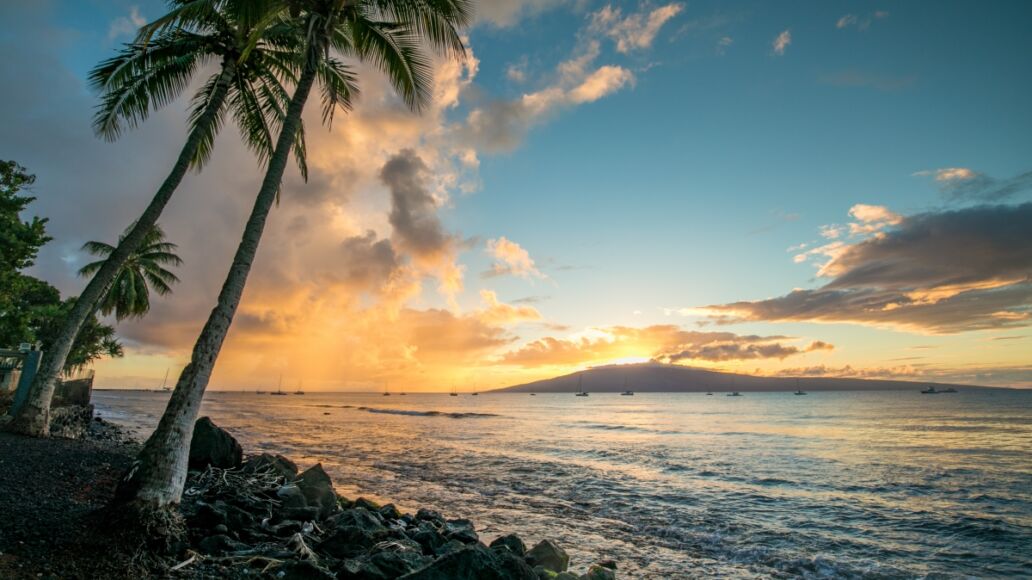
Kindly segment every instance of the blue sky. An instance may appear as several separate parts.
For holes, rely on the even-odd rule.
[[[231,387],[278,370],[308,368],[307,357],[345,347],[334,343],[313,348],[308,336],[349,331],[347,320],[391,320],[400,333],[357,332],[347,347],[378,353],[370,359],[321,365],[309,384],[345,389],[375,380],[454,381],[486,376],[500,384],[618,360],[658,360],[750,372],[832,374],[1032,384],[1029,362],[1027,236],[985,240],[986,252],[1016,256],[1009,261],[974,258],[923,280],[880,279],[849,287],[842,280],[888,263],[922,271],[925,257],[903,242],[948,223],[959,229],[942,248],[1026,219],[1032,171],[1031,38],[1026,32],[1032,9],[1028,2],[537,2],[484,2],[468,38],[473,61],[457,72],[440,64],[438,84],[456,91],[421,120],[408,116],[373,74],[357,112],[327,133],[308,119],[318,149],[313,184],[288,179],[280,230],[271,230],[248,296],[255,326],[240,326],[218,378]],[[16,159],[40,175],[40,213],[52,216],[56,240],[36,269],[68,292],[76,292],[77,246],[87,239],[112,235],[132,218],[139,190],[151,189],[181,139],[183,104],[174,105],[117,145],[85,140],[92,97],[82,85],[89,68],[131,38],[133,27],[162,13],[159,2],[50,2],[3,7],[4,81],[24,77],[25,58],[54,59],[61,64],[31,83],[39,91],[0,97],[9,131],[0,133],[0,157]],[[182,237],[189,285],[148,320],[121,328],[131,354],[102,368],[114,383],[135,381],[181,362],[215,289],[248,202],[249,186],[260,176],[228,129],[210,169],[184,187],[183,204],[170,209],[168,229]],[[402,193],[377,180],[381,167],[409,151],[422,162],[432,200],[426,217],[446,240],[439,248],[413,248],[389,217]],[[392,244],[398,264],[384,279],[330,288],[312,272],[331,263],[320,256],[359,238]],[[777,302],[797,289],[817,291],[831,283],[847,294],[820,293],[812,298],[851,300],[835,315]],[[66,209],[72,193],[59,184],[88,184],[90,201],[112,208],[83,225]],[[38,116],[60,123],[72,136],[47,133],[26,146],[12,127]],[[47,138],[98,156],[92,173],[73,161],[49,156]],[[533,267],[520,271],[490,248],[503,237],[525,251]],[[454,350],[425,343],[417,320],[433,316],[443,335],[456,337]],[[215,240],[190,241],[200,207],[226,231]],[[288,224],[303,222],[318,230],[304,243],[287,238]],[[323,205],[290,204],[290,194],[317,190]],[[110,192],[108,166],[134,159]],[[851,301],[876,291],[880,315]],[[267,360],[253,354],[269,344],[293,345]],[[1000,300],[994,311],[972,309],[969,302]],[[213,188],[232,189],[225,202],[204,194]],[[988,203],[1005,207],[992,215],[975,211]],[[849,213],[860,203],[883,213]],[[384,342],[404,343],[400,351],[380,348]],[[495,263],[502,274],[484,277]]]

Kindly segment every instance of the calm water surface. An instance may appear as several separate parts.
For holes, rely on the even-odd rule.
[[[238,436],[247,451],[283,453],[306,466],[321,461],[342,494],[394,502],[404,508],[426,506],[475,521],[483,539],[517,531],[529,544],[547,536],[570,551],[576,569],[602,558],[617,559],[623,577],[858,577],[877,578],[1032,577],[1032,391],[973,390],[932,396],[912,392],[814,393],[804,397],[783,393],[748,394],[737,398],[696,394],[596,394],[578,399],[571,394],[424,395],[318,394],[280,397],[250,393],[209,392],[202,411]],[[149,433],[165,405],[166,393],[100,391],[94,394],[100,415]]]

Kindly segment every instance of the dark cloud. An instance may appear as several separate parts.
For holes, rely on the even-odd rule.
[[[941,193],[947,201],[967,201],[1000,202],[1032,189],[1032,170],[1012,177],[1008,179],[998,179],[983,173],[971,172],[969,177],[961,179],[951,179],[939,180]]]
[[[377,239],[376,233],[369,229],[365,235],[351,237],[344,240],[341,245],[344,256],[341,269],[337,272],[350,285],[366,289],[375,289],[381,287],[391,280],[401,265],[401,260],[395,251],[390,241],[386,239]]]
[[[813,290],[796,290],[784,296],[767,300],[738,302],[708,307],[718,322],[765,321],[819,321],[901,326],[934,333],[952,333],[970,330],[1028,325],[1032,319],[1032,202],[1016,206],[983,206],[944,212],[931,212],[908,217],[892,229],[847,248],[824,269],[835,277],[823,287]]]
[[[716,362],[736,360],[765,359],[775,359],[782,360],[790,356],[818,350],[832,350],[834,346],[823,341],[813,341],[806,349],[774,341],[786,338],[781,336],[765,337],[753,335],[741,336],[728,333],[689,333],[692,341],[686,348],[677,352],[661,353],[654,357],[664,362],[679,362],[685,360],[695,360]]]
[[[615,327],[600,329],[608,336],[597,338],[577,338],[565,339],[546,337],[529,343],[516,350],[505,353],[501,362],[526,366],[579,364],[623,357],[630,351],[636,351],[655,360],[670,363],[693,360],[714,362],[719,361],[765,359],[781,359],[811,351],[832,349],[832,345],[821,341],[812,342],[809,346],[802,348],[784,343],[795,339],[787,336],[777,335],[766,336],[737,334],[729,332],[709,332],[687,331],[673,325],[655,325],[641,328]]]
[[[389,159],[381,169],[380,178],[390,190],[392,203],[389,219],[400,247],[414,255],[423,257],[434,256],[451,247],[453,239],[445,230],[437,214],[437,204],[427,185],[428,175],[428,167],[412,149],[404,149]]]

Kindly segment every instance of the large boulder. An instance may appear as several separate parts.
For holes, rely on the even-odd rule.
[[[321,464],[317,464],[306,470],[298,477],[296,484],[306,500],[307,506],[317,508],[319,520],[325,518],[336,512],[338,507],[337,496],[333,488],[331,479],[322,468]]]
[[[546,539],[541,541],[526,553],[526,561],[532,566],[542,566],[543,568],[557,573],[566,571],[569,564],[569,555],[561,548],[549,540]]]
[[[329,520],[328,524],[336,527],[319,545],[317,551],[340,559],[355,558],[365,553],[370,548],[387,537],[390,531],[380,522],[379,515],[361,508],[343,511]]]
[[[443,532],[445,537],[449,539],[454,539],[466,544],[475,543],[479,541],[479,537],[475,530],[473,522],[467,519],[455,519],[446,521]]]
[[[411,573],[401,577],[406,580],[537,580],[537,577],[529,566],[521,560],[508,554],[500,554],[479,543],[466,545],[461,549],[441,556],[429,564]]]
[[[232,435],[217,426],[207,417],[202,417],[195,423],[189,456],[189,468],[202,470],[209,466],[228,469],[238,467],[242,464],[243,452],[241,446]]]
[[[525,544],[519,536],[515,534],[509,534],[504,536],[500,536],[490,543],[490,547],[493,549],[505,549],[518,556],[523,557],[526,552]]]

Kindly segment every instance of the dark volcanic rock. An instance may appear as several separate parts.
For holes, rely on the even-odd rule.
[[[444,519],[441,514],[435,511],[424,508],[420,508],[417,512],[416,517],[417,520],[434,522],[439,527],[443,527],[444,523]]]
[[[422,548],[425,555],[436,555],[440,549],[447,541],[433,525],[427,522],[421,522],[415,531],[408,532],[409,537],[418,543]]]
[[[339,513],[329,520],[329,524],[336,527],[319,545],[317,550],[338,558],[354,558],[364,553],[372,546],[386,538],[388,534],[387,528],[382,525],[378,515],[361,508],[356,508]]]
[[[221,468],[234,468],[241,465],[243,453],[240,444],[226,431],[218,427],[207,417],[202,417],[195,423],[189,456],[189,468],[194,469],[203,469],[210,465]]]
[[[391,520],[397,520],[401,519],[402,515],[398,509],[394,504],[387,504],[380,508],[378,512],[383,518]]]
[[[281,455],[274,455],[266,453],[249,458],[243,466],[244,472],[254,473],[258,472],[271,471],[280,475],[288,481],[292,481],[297,477],[298,471],[297,465],[289,459]]]
[[[318,515],[320,519],[326,518],[337,510],[337,496],[333,488],[331,479],[322,468],[321,464],[317,464],[302,473],[297,480],[297,486],[304,496],[307,506],[318,508]]]
[[[473,523],[467,519],[455,519],[446,521],[444,529],[444,534],[447,539],[455,539],[464,543],[475,543],[479,541],[479,537],[475,530]]]
[[[518,556],[524,556],[526,552],[525,544],[519,536],[515,534],[509,534],[497,538],[491,542],[490,547],[493,548],[503,548]]]
[[[537,576],[533,572],[526,564],[501,555],[478,543],[467,545],[459,550],[442,556],[422,568],[402,577],[406,580],[536,580]]]
[[[545,539],[540,542],[527,552],[526,557],[527,562],[532,566],[542,566],[546,569],[555,572],[562,572],[567,570],[569,563],[569,556],[564,550],[549,540]]]
[[[380,505],[373,501],[363,497],[360,497],[354,501],[351,507],[357,507],[365,509],[372,512],[377,512],[381,509]]]
[[[308,506],[307,499],[299,486],[293,483],[289,483],[280,487],[276,491],[276,495],[281,504],[281,509],[294,508],[303,508]]]

